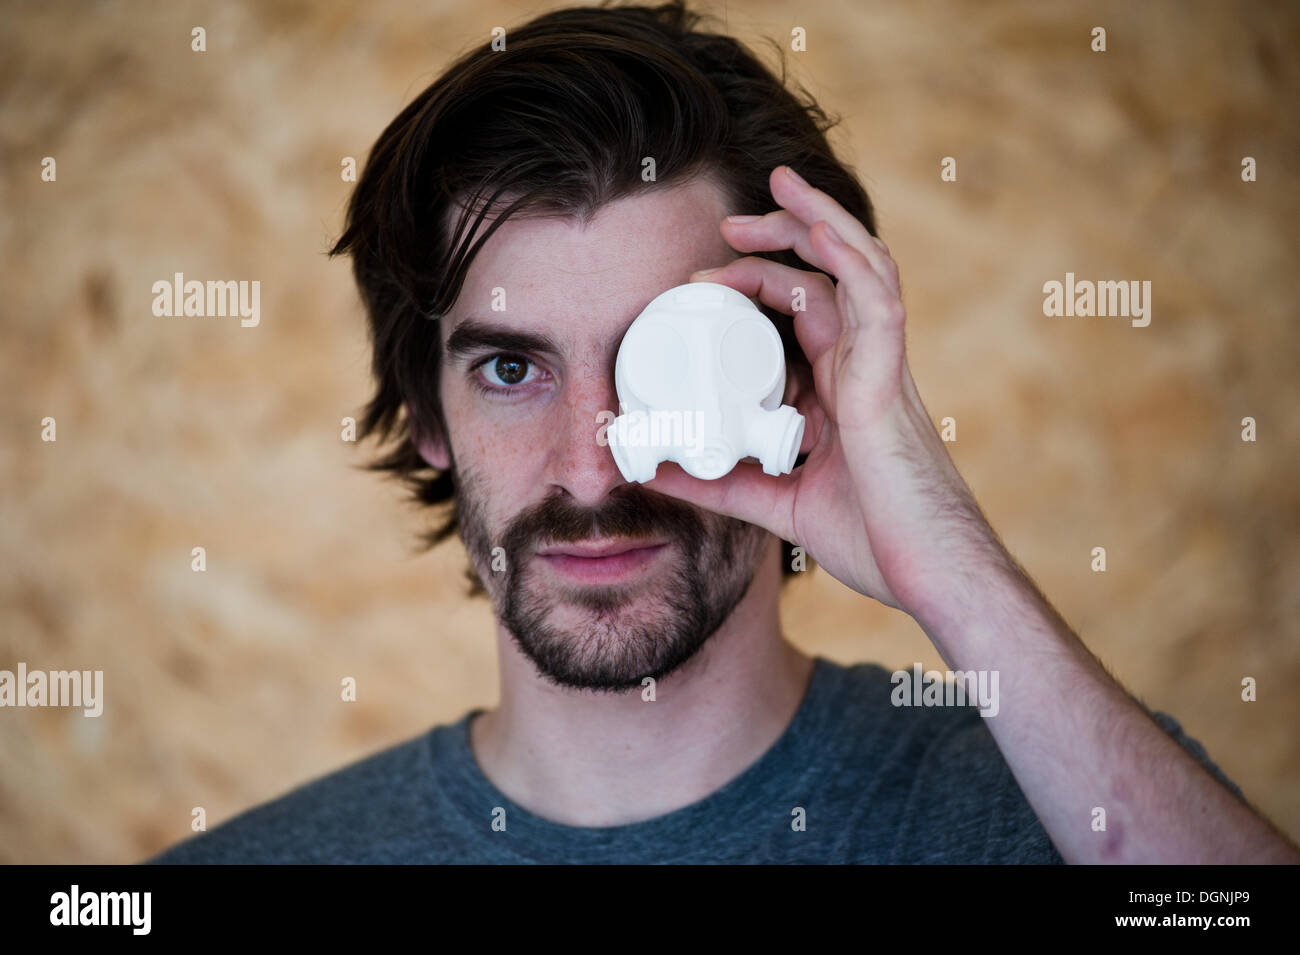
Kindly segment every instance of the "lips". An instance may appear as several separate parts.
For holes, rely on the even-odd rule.
[[[599,541],[558,544],[538,551],[540,556],[559,556],[592,559],[606,558],[639,550],[662,546],[666,542],[653,540],[627,540],[623,541]]]
[[[541,565],[567,583],[585,586],[606,586],[630,584],[643,579],[670,549],[667,541],[626,539],[557,544],[536,552]]]

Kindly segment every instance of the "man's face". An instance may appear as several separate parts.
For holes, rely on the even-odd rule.
[[[560,685],[605,690],[639,687],[646,676],[658,679],[687,661],[720,626],[743,596],[771,537],[759,527],[715,514],[623,480],[608,447],[598,442],[601,411],[619,412],[612,376],[618,347],[627,327],[655,296],[686,281],[692,271],[724,264],[737,256],[719,234],[718,223],[728,212],[720,188],[708,180],[656,190],[603,207],[586,230],[573,220],[510,218],[477,253],[455,307],[440,320],[443,349],[440,396],[451,442],[420,445],[434,467],[451,467],[456,479],[462,539],[499,619],[543,675]]]

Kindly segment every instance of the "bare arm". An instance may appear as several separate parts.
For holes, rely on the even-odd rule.
[[[996,561],[957,599],[919,614],[918,619],[951,668],[999,671],[999,710],[987,724],[1025,795],[1066,862],[1075,863],[1300,863],[1300,851],[1267,821],[1229,791],[1162,729],[1108,673],[1021,571]],[[1104,810],[1105,831],[1093,829],[1097,807]]]

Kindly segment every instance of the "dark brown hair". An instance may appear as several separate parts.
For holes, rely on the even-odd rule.
[[[329,254],[349,254],[368,318],[375,389],[360,423],[359,436],[396,446],[364,467],[395,476],[412,490],[411,499],[429,507],[448,505],[441,523],[418,537],[426,550],[455,532],[459,521],[453,474],[431,468],[417,450],[418,434],[448,434],[437,395],[441,342],[436,319],[455,303],[471,261],[487,238],[513,213],[570,217],[586,222],[604,205],[642,190],[673,185],[707,173],[724,185],[731,212],[762,214],[778,209],[767,186],[772,168],[787,163],[876,233],[871,201],[853,174],[836,159],[825,135],[836,124],[806,91],[786,89],[784,50],[773,41],[782,68],[779,80],[739,40],[695,29],[703,18],[679,0],[657,6],[608,6],[554,10],[506,32],[504,50],[493,50],[490,42],[463,55],[389,124],[372,150],[348,207],[345,230]],[[807,365],[787,318],[763,307],[783,336],[788,366]],[[787,249],[762,256],[803,270],[813,269]],[[654,157],[657,182],[642,181],[643,158]],[[790,543],[783,543],[783,575],[792,576]],[[482,236],[473,241],[489,209],[494,217]],[[471,593],[483,592],[471,569]]]

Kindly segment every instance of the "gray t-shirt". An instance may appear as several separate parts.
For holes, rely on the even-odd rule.
[[[758,760],[720,789],[691,805],[642,822],[608,827],[576,827],[549,822],[516,805],[483,775],[468,744],[467,723],[478,710],[299,787],[168,849],[149,863],[615,863],[1059,863],[1063,861],[1024,796],[975,707],[894,707],[889,671],[875,664],[840,665],[818,656],[807,693],[788,728]],[[1163,728],[1240,799],[1242,793],[1170,716],[1152,713]]]

